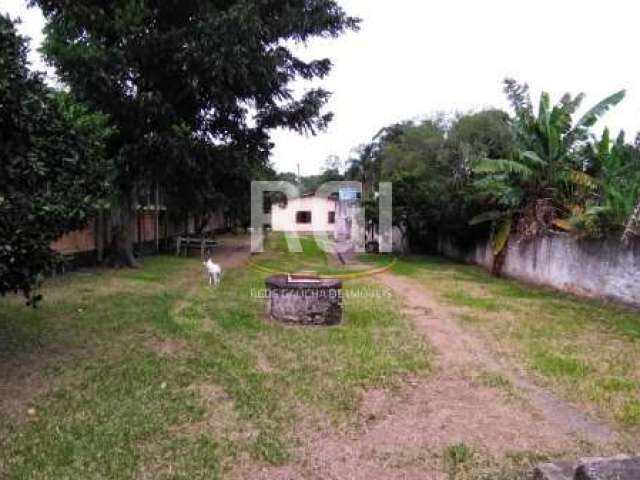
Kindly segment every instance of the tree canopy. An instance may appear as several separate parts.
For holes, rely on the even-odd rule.
[[[303,60],[294,54],[291,45],[317,37],[334,37],[358,26],[358,20],[348,16],[334,0],[264,0],[198,1],[168,0],[145,2],[134,0],[116,0],[109,2],[98,0],[31,0],[41,7],[47,19],[46,35],[43,50],[48,61],[54,65],[61,79],[80,99],[109,114],[118,131],[114,147],[116,166],[115,184],[121,193],[119,204],[123,229],[130,224],[131,193],[138,183],[150,178],[160,181],[174,177],[177,171],[184,171],[184,178],[193,178],[189,153],[210,145],[212,157],[226,146],[235,154],[244,151],[249,163],[265,162],[270,148],[268,130],[280,127],[312,132],[325,128],[332,115],[322,110],[330,95],[322,88],[312,88],[297,98],[289,86],[293,79],[323,79],[331,69],[330,59]],[[121,237],[115,246],[124,252],[128,263],[132,263],[129,236],[121,229]]]
[[[393,182],[394,223],[404,231],[413,250],[437,251],[438,236],[443,234],[462,246],[474,244],[479,238],[492,234],[496,254],[503,251],[511,234],[524,240],[554,230],[567,232],[580,237],[598,237],[609,231],[626,229],[625,239],[629,241],[637,232],[640,192],[640,135],[634,144],[626,143],[623,131],[613,141],[607,128],[599,138],[592,133],[592,128],[601,117],[623,99],[625,91],[614,93],[587,110],[580,117],[576,116],[585,96],[566,94],[553,105],[548,94],[542,93],[537,110],[533,106],[527,85],[509,79],[503,84],[514,114],[492,109],[450,116],[440,114],[419,122],[410,121],[393,124],[382,129],[369,144],[358,147],[346,171],[346,176],[373,185],[367,198],[374,199],[375,186],[380,180]],[[495,267],[500,270],[499,255]]]
[[[476,191],[487,210],[473,219],[472,223],[487,221],[500,222],[495,241],[495,252],[498,256],[504,251],[509,235],[513,230],[522,238],[530,238],[545,233],[554,226],[563,229],[571,229],[569,217],[583,216],[596,198],[599,183],[587,172],[589,165],[584,153],[590,139],[590,129],[600,117],[624,98],[625,92],[619,91],[604,99],[586,112],[580,119],[573,119],[585,96],[565,94],[556,105],[552,105],[548,93],[542,92],[536,115],[530,98],[528,86],[508,79],[505,83],[505,91],[516,114],[512,122],[516,148],[510,157],[494,158],[478,158],[473,165]]]
[[[467,192],[471,171],[471,159],[481,156],[497,157],[509,154],[513,148],[508,115],[500,110],[487,110],[479,112],[449,116],[440,115],[417,122],[403,122],[391,125],[381,130],[369,144],[358,147],[346,173],[347,178],[363,181],[369,217],[376,222],[375,191],[378,181],[389,181],[393,183],[393,222],[404,234],[412,249],[434,252],[437,248],[438,234],[446,232],[451,235],[462,237],[477,229],[469,227],[468,221],[479,208],[468,196]]]
[[[64,233],[80,228],[85,224],[97,201],[105,195],[110,177],[110,163],[107,159],[105,143],[112,132],[104,115],[92,112],[66,93],[54,91],[46,86],[39,75],[28,70],[26,41],[16,33],[15,24],[7,17],[0,15],[0,177],[0,294],[23,292],[31,302],[38,299],[32,295],[41,273],[52,267],[56,257],[49,245]]]

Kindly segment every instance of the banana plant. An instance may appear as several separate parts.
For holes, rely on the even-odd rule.
[[[618,227],[622,227],[633,212],[640,194],[640,152],[637,148],[626,144],[624,132],[620,132],[615,141],[611,142],[609,130],[605,128],[600,140],[590,146],[590,168],[600,180],[601,196],[601,205],[606,218],[609,222]]]
[[[573,96],[567,92],[556,105],[552,105],[549,94],[544,91],[541,95],[537,113],[535,113],[527,85],[508,79],[505,83],[505,92],[515,112],[512,126],[517,148],[511,158],[503,159],[480,158],[473,161],[472,168],[475,176],[474,189],[483,202],[492,206],[491,212],[501,212],[500,223],[494,242],[494,250],[498,258],[508,243],[508,236],[514,224],[518,230],[539,232],[552,227],[553,219],[566,213],[575,202],[591,196],[597,187],[597,182],[585,169],[583,158],[579,153],[589,139],[589,131],[599,118],[624,98],[625,91],[621,90],[599,102],[575,122],[574,117],[584,99],[584,94]],[[489,215],[485,213],[475,217],[470,223],[476,224],[485,221],[497,222],[496,214]],[[544,223],[538,228],[529,228],[528,222]],[[548,215],[549,207],[554,211]],[[544,206],[545,212],[538,211]]]
[[[620,132],[616,140],[612,142],[609,130],[605,128],[601,138],[594,141],[585,147],[585,159],[587,171],[597,178],[597,194],[584,205],[575,205],[567,218],[556,219],[555,225],[578,236],[599,236],[606,230],[623,230],[633,212],[637,201],[640,197],[640,152],[639,147],[626,144],[624,132]]]

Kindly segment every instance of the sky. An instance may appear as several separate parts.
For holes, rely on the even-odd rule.
[[[318,39],[296,47],[296,52],[304,59],[329,57],[334,65],[331,75],[320,82],[298,82],[293,87],[298,92],[320,85],[333,93],[327,109],[336,115],[326,131],[312,137],[278,129],[273,135],[275,146],[272,157],[278,171],[295,171],[299,163],[302,176],[319,173],[327,157],[334,154],[346,160],[353,148],[369,141],[382,127],[399,121],[424,118],[439,112],[465,112],[489,107],[508,108],[502,89],[502,79],[512,77],[530,85],[535,104],[542,89],[557,99],[565,92],[586,93],[585,109],[619,89],[627,89],[627,97],[596,126],[597,132],[607,125],[615,132],[625,128],[630,139],[640,128],[640,63],[638,59],[640,3],[628,0],[540,0],[533,2],[518,0],[439,0],[337,0],[347,12],[362,19],[361,30],[333,39]],[[21,32],[32,38],[32,48],[38,47],[44,22],[39,11],[25,8],[23,0],[2,0],[0,10],[22,18]],[[44,68],[36,52],[31,52],[34,67]]]

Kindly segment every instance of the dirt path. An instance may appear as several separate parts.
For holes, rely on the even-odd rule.
[[[447,478],[440,455],[447,446],[461,443],[497,458],[511,452],[565,452],[577,449],[582,441],[601,446],[614,441],[617,435],[606,425],[587,417],[573,407],[544,390],[527,377],[525,372],[493,358],[481,340],[461,329],[454,319],[454,314],[439,302],[433,294],[412,279],[385,273],[375,277],[381,285],[390,289],[403,300],[404,310],[435,350],[435,373],[426,378],[405,379],[406,385],[400,397],[391,398],[383,391],[375,390],[364,393],[360,414],[363,427],[353,431],[337,432],[328,427],[325,431],[306,434],[300,441],[302,462],[297,466],[265,470],[252,477],[264,480],[322,479],[327,480],[410,480]],[[499,375],[517,394],[495,385],[476,380],[484,374]]]
[[[493,358],[481,340],[461,329],[453,319],[454,315],[434,298],[433,294],[413,280],[386,273],[377,277],[380,282],[404,298],[407,311],[415,321],[420,330],[426,335],[439,354],[439,363],[444,370],[471,362],[493,371],[498,371],[510,381],[523,395],[537,413],[568,435],[575,435],[593,443],[609,442],[615,439],[615,433],[604,423],[588,418],[565,402],[555,397],[531,381],[522,370]]]
[[[225,239],[221,248],[215,250],[212,256],[213,261],[221,265],[223,269],[228,269],[242,266],[248,258],[250,254],[250,241],[243,237],[239,237],[236,239]]]

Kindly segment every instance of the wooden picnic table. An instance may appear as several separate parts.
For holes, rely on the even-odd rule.
[[[189,249],[200,248],[201,257],[204,261],[206,255],[210,255],[213,249],[222,245],[224,243],[219,240],[210,239],[203,237],[184,237],[180,236],[176,238],[176,256],[186,255]]]

